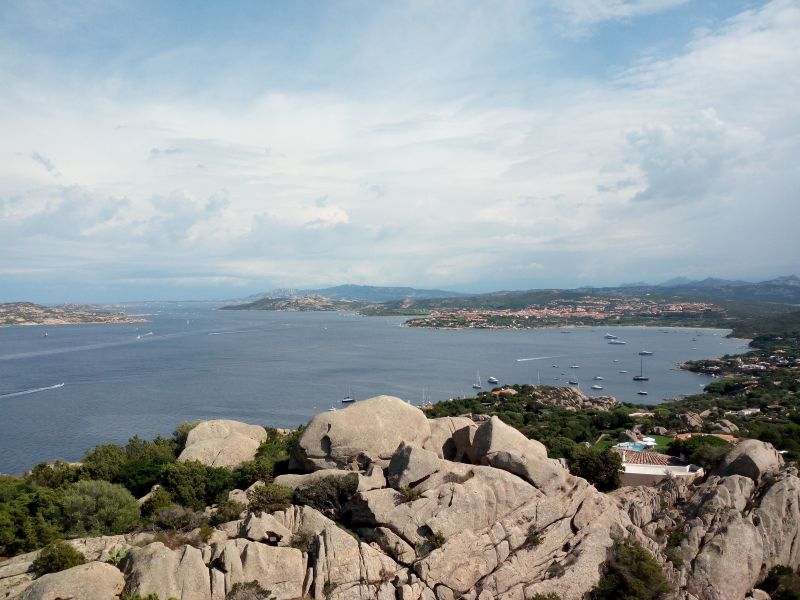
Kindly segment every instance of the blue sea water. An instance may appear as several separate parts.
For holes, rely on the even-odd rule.
[[[612,395],[625,402],[656,403],[668,398],[699,392],[709,378],[677,369],[678,362],[746,351],[746,341],[726,338],[723,330],[632,328],[587,328],[520,330],[441,330],[401,327],[405,317],[363,317],[350,313],[219,312],[214,304],[166,303],[128,307],[129,312],[149,313],[147,323],[135,324],[0,328],[0,472],[19,472],[47,459],[79,460],[86,450],[100,443],[124,442],[134,434],[147,437],[170,433],[179,422],[195,419],[229,418],[278,427],[295,427],[339,402],[349,392],[358,400],[380,394],[396,395],[418,405],[425,397],[435,401],[475,393],[471,387],[480,371],[484,390],[492,389],[485,379],[493,375],[503,383],[537,383],[563,386],[573,377],[587,394]],[[655,352],[643,359],[648,382],[631,381],[640,368],[640,349]],[[603,334],[616,333],[627,345],[609,345]],[[591,384],[602,384],[603,391],[590,390]],[[641,388],[649,395],[636,395]]]

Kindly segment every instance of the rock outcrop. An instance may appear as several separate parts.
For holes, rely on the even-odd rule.
[[[119,596],[123,589],[125,581],[121,572],[114,566],[99,562],[91,562],[59,572],[43,575],[28,586],[20,596],[18,600],[109,600]]]
[[[764,597],[753,589],[775,565],[800,566],[800,479],[795,468],[783,468],[781,457],[770,445],[751,440],[741,442],[725,459],[717,474],[698,484],[687,485],[681,478],[668,479],[653,487],[627,487],[605,495],[546,455],[546,448],[495,417],[426,420],[420,411],[395,398],[380,397],[314,419],[300,441],[295,461],[306,472],[279,476],[275,482],[292,487],[317,485],[323,478],[359,474],[358,491],[334,511],[337,523],[310,506],[292,506],[276,512],[247,511],[242,518],[218,525],[201,541],[198,530],[186,536],[197,547],[170,543],[170,547],[143,534],[71,540],[90,560],[103,561],[123,549],[130,551],[117,568],[97,562],[36,579],[30,569],[36,552],[0,563],[0,599],[114,598],[122,592],[188,600],[223,600],[238,583],[257,582],[279,600],[310,598],[317,600],[519,600],[554,593],[562,600],[583,600],[598,585],[615,539],[633,539],[653,555],[676,590],[670,600],[741,600]],[[232,496],[247,496],[239,489]]]
[[[531,396],[540,402],[557,406],[568,410],[579,411],[590,409],[601,411],[609,411],[619,406],[619,401],[612,397],[608,396],[588,396],[576,388],[566,387],[544,386],[533,386],[533,390]]]
[[[262,427],[229,420],[213,420],[200,423],[189,432],[184,450],[180,453],[179,461],[198,461],[209,466],[234,468],[254,458],[259,447],[267,438],[266,430]]]
[[[431,429],[428,421],[420,410],[398,398],[389,396],[379,396],[350,405],[346,409],[319,414],[311,421],[301,437],[292,461],[292,466],[312,470],[366,466],[373,462],[381,466],[386,466],[397,447],[403,442],[422,446],[431,438]]]
[[[784,462],[780,455],[771,444],[752,439],[740,441],[730,452],[725,455],[716,472],[721,476],[740,475],[751,478],[758,483],[766,474],[774,475],[782,469]]]

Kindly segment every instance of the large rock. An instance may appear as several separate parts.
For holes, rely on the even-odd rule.
[[[254,459],[259,446],[267,439],[267,433],[263,427],[230,420],[213,420],[201,422],[189,432],[184,450],[180,454],[178,461],[197,461],[210,466],[236,468],[244,462]]]
[[[445,417],[430,420],[431,438],[423,447],[436,453],[438,457],[456,462],[474,462],[474,455],[472,449],[474,435],[478,426],[472,419],[465,417]]]
[[[211,585],[209,571],[205,564],[200,550],[191,546],[183,546],[177,550],[172,550],[159,542],[155,542],[141,548],[134,548],[123,562],[123,566],[126,577],[125,592],[130,595],[135,594],[143,595],[156,593],[161,598],[176,598],[180,600],[211,600]]]
[[[430,439],[431,431],[428,420],[420,410],[395,397],[379,396],[352,404],[345,409],[319,414],[311,421],[301,437],[292,458],[292,466],[307,470],[314,470],[351,467],[356,465],[364,468],[370,461],[385,467],[401,442],[422,446]]]
[[[215,564],[224,576],[217,580],[215,585],[224,584],[224,594],[221,590],[215,589],[215,595],[228,594],[236,583],[256,581],[264,588],[270,590],[278,600],[302,597],[307,591],[304,587],[306,576],[306,558],[300,550],[294,548],[269,546],[261,543],[240,539],[230,540],[223,545]]]
[[[303,487],[314,482],[327,477],[343,477],[354,474],[354,471],[339,469],[327,469],[304,474],[282,474],[275,478],[274,483],[286,487],[294,489],[299,487]],[[385,487],[386,483],[382,470],[375,465],[370,465],[365,472],[361,472],[357,473],[359,481],[357,491],[365,491]]]
[[[766,475],[774,475],[782,469],[784,462],[782,458],[771,444],[753,439],[748,439],[740,442],[724,456],[717,470],[718,474],[722,476],[737,475],[748,477],[758,482]]]
[[[89,562],[89,563],[58,572],[44,575],[33,582],[20,596],[18,600],[109,600],[119,596],[123,589],[125,583],[122,573],[114,566],[99,562]]]

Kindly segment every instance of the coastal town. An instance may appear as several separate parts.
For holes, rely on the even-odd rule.
[[[611,324],[616,325],[658,324],[689,325],[710,320],[724,318],[725,313],[722,308],[707,302],[686,302],[664,301],[638,297],[607,297],[587,296],[577,299],[554,299],[542,304],[533,304],[521,309],[434,309],[426,316],[410,320],[407,325],[414,327],[519,329],[547,326]]]
[[[104,311],[81,305],[64,305],[56,307],[49,307],[27,302],[15,302],[11,303],[0,303],[0,326],[65,325],[63,324],[96,323],[110,324],[147,322],[142,315],[129,315],[125,313]]]

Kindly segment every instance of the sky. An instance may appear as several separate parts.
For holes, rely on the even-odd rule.
[[[0,10],[0,301],[105,302],[151,299],[226,299],[282,287],[321,287],[346,283],[432,287],[469,292],[662,281],[677,276],[764,279],[800,271],[800,0],[574,0],[213,2],[87,0],[47,1],[6,0]]]

